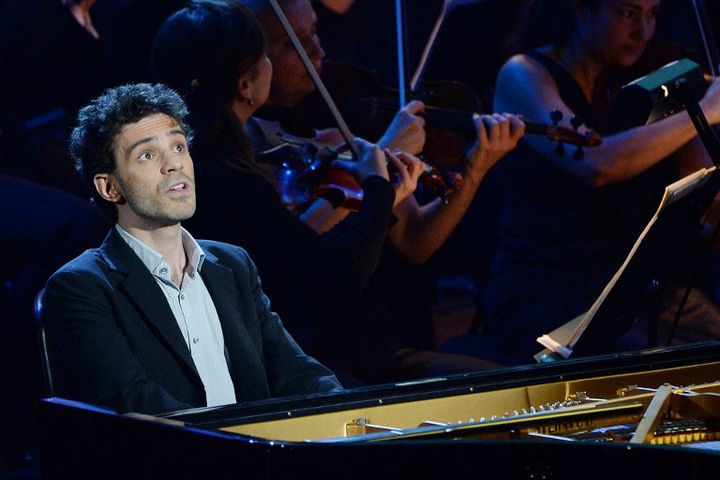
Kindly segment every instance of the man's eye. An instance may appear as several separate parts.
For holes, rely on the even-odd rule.
[[[150,160],[153,158],[151,153],[149,152],[144,152],[140,155],[139,159],[145,161]]]
[[[185,146],[182,144],[177,144],[175,147],[175,152],[180,153],[181,153],[185,151]]]

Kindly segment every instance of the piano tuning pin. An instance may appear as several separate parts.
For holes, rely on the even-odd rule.
[[[510,417],[509,416],[509,412],[505,411],[503,417],[504,418]]]
[[[517,410],[513,410],[513,416],[518,416],[520,415],[518,411]]]
[[[496,415],[492,415],[490,420],[493,421],[491,420],[496,420],[497,418],[497,416]]]
[[[524,408],[522,408],[522,413],[523,415],[527,415],[528,413],[528,411]]]
[[[560,121],[561,121],[563,117],[563,113],[559,110],[553,110],[550,114],[550,118],[552,122],[554,125],[558,125]]]
[[[563,143],[559,142],[555,150],[555,154],[558,156],[563,157],[565,154],[565,148]]]
[[[469,418],[468,423],[473,423],[476,421],[472,418]]]
[[[545,407],[542,405],[539,406],[539,411],[542,412],[546,411],[545,410]]]
[[[482,423],[486,421],[484,420],[486,420],[484,416],[480,418],[479,422]]]
[[[534,406],[531,406],[530,409],[530,413],[534,414],[538,412],[537,411]]]

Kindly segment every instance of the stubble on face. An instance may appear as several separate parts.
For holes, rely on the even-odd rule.
[[[195,213],[196,204],[193,165],[187,149],[187,141],[177,122],[172,117],[162,114],[154,114],[135,123],[124,126],[117,138],[116,157],[118,161],[118,168],[114,175],[125,201],[125,205],[119,205],[119,219],[125,223],[152,228],[174,225],[191,217]]]

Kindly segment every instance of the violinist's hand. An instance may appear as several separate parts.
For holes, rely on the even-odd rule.
[[[710,84],[700,104],[710,124],[713,125],[720,123],[720,79],[714,78]]]
[[[348,171],[353,174],[359,184],[363,183],[365,179],[375,175],[379,176],[389,181],[389,176],[385,160],[385,153],[375,144],[370,143],[360,138],[355,138],[355,141],[360,151],[359,159],[355,161],[334,160],[333,165]]]
[[[491,115],[474,115],[473,119],[477,132],[477,140],[472,147],[467,156],[468,162],[465,173],[464,178],[479,182],[496,162],[515,147],[525,131],[525,125],[520,116],[505,113],[501,114],[495,113]]]
[[[426,109],[424,103],[417,100],[413,100],[400,110],[395,116],[392,122],[377,144],[384,148],[397,149],[415,155],[419,154],[423,149],[426,140],[425,125],[425,120],[416,114]]]
[[[393,165],[397,173],[394,184],[395,192],[395,198],[394,207],[406,200],[417,189],[418,180],[424,169],[424,163],[414,156],[398,150],[393,152],[385,148],[385,153],[389,163]]]
[[[85,30],[96,39],[99,39],[99,35],[93,24],[90,14],[90,10],[95,2],[97,0],[62,0],[62,3],[68,8],[75,19]]]
[[[339,129],[337,128],[329,128],[325,129],[314,129],[315,136],[312,140],[323,145],[327,145],[337,147],[346,143]]]

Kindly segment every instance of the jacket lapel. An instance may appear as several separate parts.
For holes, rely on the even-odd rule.
[[[157,283],[145,266],[117,232],[113,227],[102,245],[100,250],[111,269],[119,273],[117,288],[126,294],[128,301],[143,313],[147,321],[186,367],[194,374],[196,380],[202,385],[199,375],[173,313]]]
[[[228,355],[228,363],[234,382],[238,401],[260,399],[269,397],[269,389],[264,368],[260,360],[260,354],[249,336],[241,317],[241,310],[238,300],[238,289],[231,270],[218,263],[218,259],[205,250],[206,257],[201,270],[201,275],[212,298],[222,326],[224,340]]]

